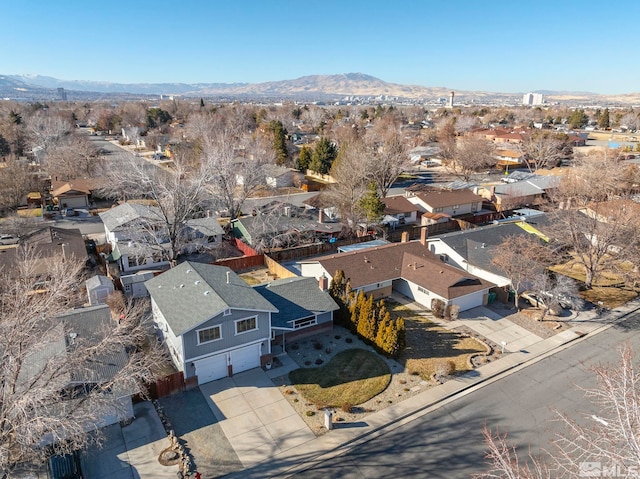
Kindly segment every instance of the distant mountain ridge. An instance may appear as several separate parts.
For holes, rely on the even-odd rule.
[[[69,99],[96,99],[117,96],[121,98],[134,97],[138,95],[152,96],[163,95],[179,95],[191,97],[260,98],[271,98],[315,100],[333,100],[346,97],[396,97],[416,100],[448,97],[451,89],[443,87],[429,87],[391,83],[363,73],[347,73],[331,75],[310,75],[290,80],[255,83],[117,83],[102,81],[62,80],[50,76],[34,75],[0,75],[0,97],[36,99],[57,99],[57,88],[64,88],[68,93]],[[640,93],[633,93],[617,95],[600,95],[582,91],[578,92],[539,90],[550,101],[573,101],[602,102],[613,101],[623,103],[640,104]],[[521,93],[508,93],[455,90],[455,98],[460,101],[481,101],[489,99],[499,99],[517,102]]]

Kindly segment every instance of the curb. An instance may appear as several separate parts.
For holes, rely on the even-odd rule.
[[[525,368],[575,344],[586,340],[614,326],[628,316],[640,310],[640,304],[637,303],[628,311],[621,314],[589,332],[578,336],[556,346],[533,357],[524,359],[501,370],[481,378],[474,382],[463,386],[458,390],[445,395],[397,418],[392,422],[376,427],[327,451],[320,453],[303,464],[291,466],[275,474],[269,474],[269,477],[283,476],[288,477],[297,473],[303,472],[318,464],[345,453],[357,446],[371,441],[376,438],[394,430],[435,410],[458,398],[484,386],[499,380],[503,377]],[[459,377],[465,378],[466,374]]]

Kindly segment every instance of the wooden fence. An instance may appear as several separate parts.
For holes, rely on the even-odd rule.
[[[268,267],[269,271],[279,278],[287,278],[296,277],[297,275],[286,268],[282,266],[277,262],[269,257],[268,255],[264,255],[264,264]]]
[[[354,238],[338,241],[334,243],[319,243],[275,251],[269,252],[269,257],[277,262],[281,262],[294,260],[322,254],[331,254],[337,252],[338,247],[358,243],[374,240],[373,236],[364,236],[362,237]]]
[[[259,254],[252,256],[246,256],[234,258],[230,258],[217,261],[213,263],[215,265],[228,267],[235,272],[241,271],[261,266],[265,264],[264,254]]]
[[[183,372],[179,371],[157,380],[156,382],[149,385],[149,394],[152,399],[157,399],[168,396],[175,393],[180,392],[185,390],[185,381]]]

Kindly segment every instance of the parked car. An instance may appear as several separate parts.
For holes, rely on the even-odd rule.
[[[550,301],[550,298],[545,297],[537,293],[526,291],[520,294],[520,298],[528,301],[531,306],[535,308],[540,309],[547,310],[549,314],[556,316],[562,315],[562,307],[559,301]]]
[[[63,212],[63,215],[68,217],[71,216],[77,216],[78,214],[78,212],[73,208],[64,208],[62,214]]]
[[[15,235],[7,234],[1,234],[0,237],[0,245],[9,245],[16,244],[19,242],[19,238]]]

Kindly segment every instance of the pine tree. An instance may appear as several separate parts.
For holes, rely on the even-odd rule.
[[[336,158],[338,153],[335,145],[327,138],[324,137],[319,140],[314,149],[309,166],[309,169],[321,174],[328,174],[334,161]]]
[[[363,306],[366,301],[364,294],[361,290],[355,298],[355,300],[350,304],[349,309],[351,315],[350,324],[350,328],[353,333],[357,332],[360,312],[360,308]]]
[[[304,172],[308,169],[311,162],[312,156],[312,149],[308,146],[303,146],[300,150],[298,158],[296,164],[296,168]]]
[[[375,341],[375,344],[378,350],[386,353],[386,347],[385,349],[386,341],[386,337],[388,332],[389,324],[391,321],[391,315],[387,312],[381,319],[379,323]]]
[[[605,129],[610,127],[610,118],[609,109],[605,108],[598,118],[598,127],[602,129]]]
[[[375,183],[371,181],[366,192],[359,200],[358,204],[366,216],[368,223],[378,223],[381,219],[385,208],[385,204],[381,200]]]

